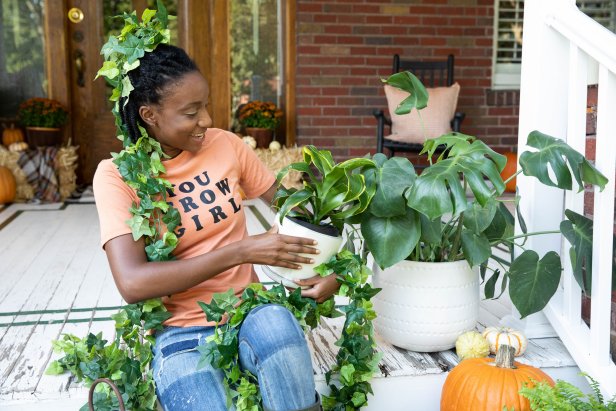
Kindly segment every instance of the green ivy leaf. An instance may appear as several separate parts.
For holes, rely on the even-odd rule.
[[[62,374],[66,371],[65,369],[58,360],[55,360],[50,363],[45,372],[46,375],[58,375]]]
[[[115,61],[107,61],[105,62],[104,62],[102,67],[98,71],[96,76],[95,79],[99,77],[100,76],[104,76],[110,79],[116,78],[120,73],[119,69],[118,69]]]

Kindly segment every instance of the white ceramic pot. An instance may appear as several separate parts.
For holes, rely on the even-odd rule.
[[[269,277],[278,282],[282,282],[286,286],[295,288],[298,285],[292,281],[313,277],[318,274],[314,270],[315,267],[327,261],[339,251],[342,245],[343,240],[342,236],[332,236],[315,231],[288,218],[284,218],[281,225],[279,217],[277,214],[275,221],[279,228],[279,233],[291,236],[310,238],[317,241],[315,248],[320,250],[320,254],[299,254],[313,259],[315,263],[309,264],[300,264],[302,269],[294,269],[272,266],[265,266],[265,272]]]
[[[435,263],[404,261],[382,271],[375,263],[373,280],[374,286],[383,289],[372,299],[377,316],[374,323],[375,331],[384,339],[394,345],[409,350],[421,352],[432,352],[446,350],[454,347],[457,337],[464,332],[475,328],[478,316],[480,294],[478,270],[470,268],[466,260],[453,262]]]

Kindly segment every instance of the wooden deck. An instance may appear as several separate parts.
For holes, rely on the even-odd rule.
[[[113,338],[114,327],[110,316],[124,303],[114,285],[104,253],[99,245],[98,221],[94,204],[86,202],[74,204],[30,205],[18,204],[0,209],[0,410],[64,410],[77,409],[85,402],[87,391],[74,383],[70,375],[48,376],[43,373],[47,365],[55,356],[51,349],[51,340],[59,338],[63,332],[81,335],[102,331],[107,338]],[[374,395],[367,410],[437,410],[441,387],[447,373],[458,361],[454,351],[426,354],[399,349],[379,340],[378,349],[384,353],[379,375],[373,381]],[[574,376],[578,369],[558,338],[533,339],[522,361],[541,367],[557,378]],[[324,373],[333,363],[337,348],[333,344],[339,334],[341,323],[339,319],[330,321],[308,335],[312,351],[315,376],[320,391],[325,390]],[[258,202],[245,203],[249,220],[249,233],[263,232],[273,216]],[[507,308],[491,302],[482,309],[482,326],[493,325]],[[422,405],[418,407],[418,395],[422,396]]]

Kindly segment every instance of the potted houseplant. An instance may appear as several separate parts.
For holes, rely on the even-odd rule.
[[[257,148],[267,148],[272,140],[274,130],[279,126],[283,113],[273,102],[264,102],[257,100],[253,100],[239,107],[238,112],[238,121],[244,129],[247,134],[255,139],[257,143]]]
[[[18,115],[20,122],[26,129],[26,133],[29,145],[38,146],[54,145],[59,143],[61,139],[61,127],[68,121],[68,112],[61,103],[52,99],[35,97],[37,98],[31,98],[21,103],[18,109]]]
[[[436,351],[453,347],[456,337],[476,325],[479,299],[479,277],[485,279],[485,297],[494,298],[496,283],[501,279],[502,291],[508,284],[511,300],[523,317],[543,309],[556,290],[561,274],[560,257],[553,251],[540,258],[535,251],[527,250],[513,259],[513,249],[518,245],[514,233],[514,217],[501,197],[506,185],[500,174],[506,163],[506,158],[475,138],[461,133],[450,133],[426,142],[421,153],[427,155],[430,164],[419,176],[406,158],[395,157],[388,160],[383,154],[376,154],[373,159],[377,167],[366,171],[366,181],[376,183],[376,192],[368,208],[355,219],[375,260],[375,286],[383,289],[374,302],[378,315],[374,327],[384,338],[401,347],[418,351]],[[584,184],[595,184],[603,188],[607,181],[585,158],[559,139],[534,131],[529,136],[527,144],[538,151],[523,153],[520,157],[521,170],[509,179],[520,173],[537,178],[544,184],[570,190],[573,175],[581,190]],[[398,115],[427,106],[427,94],[421,82],[408,71],[390,76],[385,82],[410,94],[395,111]],[[560,229],[567,235],[582,238],[585,218],[569,211]],[[581,256],[586,253],[583,241],[571,241],[574,246],[573,255]],[[505,259],[493,255],[492,251],[498,245],[509,251],[511,258]],[[489,258],[501,265],[487,277]],[[540,233],[527,233],[522,218],[518,215],[523,237]],[[445,272],[453,266],[461,270],[445,276]],[[549,167],[556,178],[556,183],[549,177]],[[427,281],[416,286],[415,280]]]
[[[376,166],[372,160],[365,158],[355,158],[337,164],[328,150],[319,150],[313,146],[309,145],[303,148],[303,161],[290,164],[281,170],[276,177],[280,183],[292,169],[305,174],[302,188],[280,186],[273,200],[273,207],[278,210],[276,221],[282,234],[312,238],[317,241],[320,254],[308,256],[315,261],[311,264],[304,264],[300,270],[278,267],[266,267],[266,273],[274,279],[290,287],[297,287],[293,280],[310,278],[316,275],[313,268],[327,261],[340,250],[343,240],[342,235],[344,224],[347,219],[363,212],[369,204],[375,191],[374,182],[367,183],[364,176],[358,173],[359,169],[370,170]]]

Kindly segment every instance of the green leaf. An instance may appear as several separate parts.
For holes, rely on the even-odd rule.
[[[141,18],[143,23],[148,23],[156,14],[157,13],[156,10],[149,9],[145,9],[143,13]]]
[[[419,241],[421,224],[419,214],[414,210],[408,208],[403,216],[383,218],[369,215],[361,222],[361,232],[365,239],[368,248],[373,255],[375,260],[380,267],[384,269],[408,257]],[[391,241],[383,241],[388,238]]]
[[[368,210],[374,215],[380,217],[392,217],[404,214],[406,206],[406,201],[403,195],[404,191],[413,184],[416,177],[414,169],[412,165],[408,159],[403,157],[393,157],[388,160],[377,170],[376,177],[376,191]]]
[[[491,225],[500,203],[498,203],[491,197],[483,208],[479,203],[472,203],[471,205],[464,213],[463,225],[477,235],[481,234],[485,230]]]
[[[59,361],[55,360],[50,363],[45,372],[46,375],[58,375],[62,374],[66,371]]]
[[[535,251],[527,250],[513,261],[509,274],[509,293],[513,303],[520,313],[522,318],[542,310],[556,292],[561,276],[561,267],[560,258],[556,252],[550,251],[540,260],[538,255]]]
[[[406,194],[408,206],[413,208],[427,216],[432,220],[445,214],[450,213],[456,215],[466,210],[467,206],[466,192],[459,178],[464,177],[464,181],[468,184],[476,200],[483,206],[494,196],[494,190],[499,196],[503,192],[505,187],[499,172],[499,168],[506,161],[505,157],[493,151],[479,139],[469,143],[458,141],[450,148],[451,152],[449,157],[425,169]],[[494,188],[487,185],[485,179],[489,180]]]
[[[222,319],[225,312],[224,310],[220,308],[213,302],[211,304],[207,304],[198,300],[198,304],[204,312],[207,320],[211,322],[219,323]]]
[[[481,234],[475,234],[472,230],[463,229],[461,234],[462,248],[465,258],[472,267],[479,265],[488,260],[491,254],[491,246],[489,241],[485,235]]]
[[[496,283],[500,275],[500,271],[499,270],[495,270],[491,277],[487,280],[484,286],[484,292],[486,299],[490,299],[494,298],[495,290]]]
[[[574,277],[581,288],[586,294],[591,295],[592,283],[592,256],[593,234],[593,221],[584,216],[567,209],[565,213],[568,220],[561,221],[560,230],[565,238],[568,240],[571,245],[569,252]]]
[[[347,364],[347,365],[342,366],[340,370],[340,379],[342,384],[348,386],[352,385],[354,383],[354,379],[353,375],[355,371],[355,367],[351,364]]]
[[[409,96],[404,99],[398,106],[395,111],[396,114],[401,115],[410,113],[414,109],[421,110],[427,106],[428,98],[428,93],[425,87],[415,75],[407,71],[392,74],[388,79],[382,81],[387,84],[400,90],[408,92]]]
[[[99,77],[99,76],[103,76],[109,79],[112,79],[117,77],[120,73],[119,69],[118,69],[115,61],[107,61],[103,63],[103,65],[98,71],[96,76],[95,79]]]
[[[442,223],[439,217],[434,220],[430,220],[424,215],[420,213],[421,231],[421,240],[427,243],[434,244],[440,244],[442,237]]]
[[[602,174],[581,154],[569,146],[564,141],[542,133],[538,131],[532,131],[528,137],[527,144],[532,147],[537,148],[538,152],[524,152],[520,157],[520,165],[524,174],[538,178],[543,184],[568,190],[572,189],[572,174],[578,184],[578,191],[582,191],[584,183],[598,185],[602,191],[609,180]],[[548,167],[552,170],[557,182],[553,182],[548,173]]]

